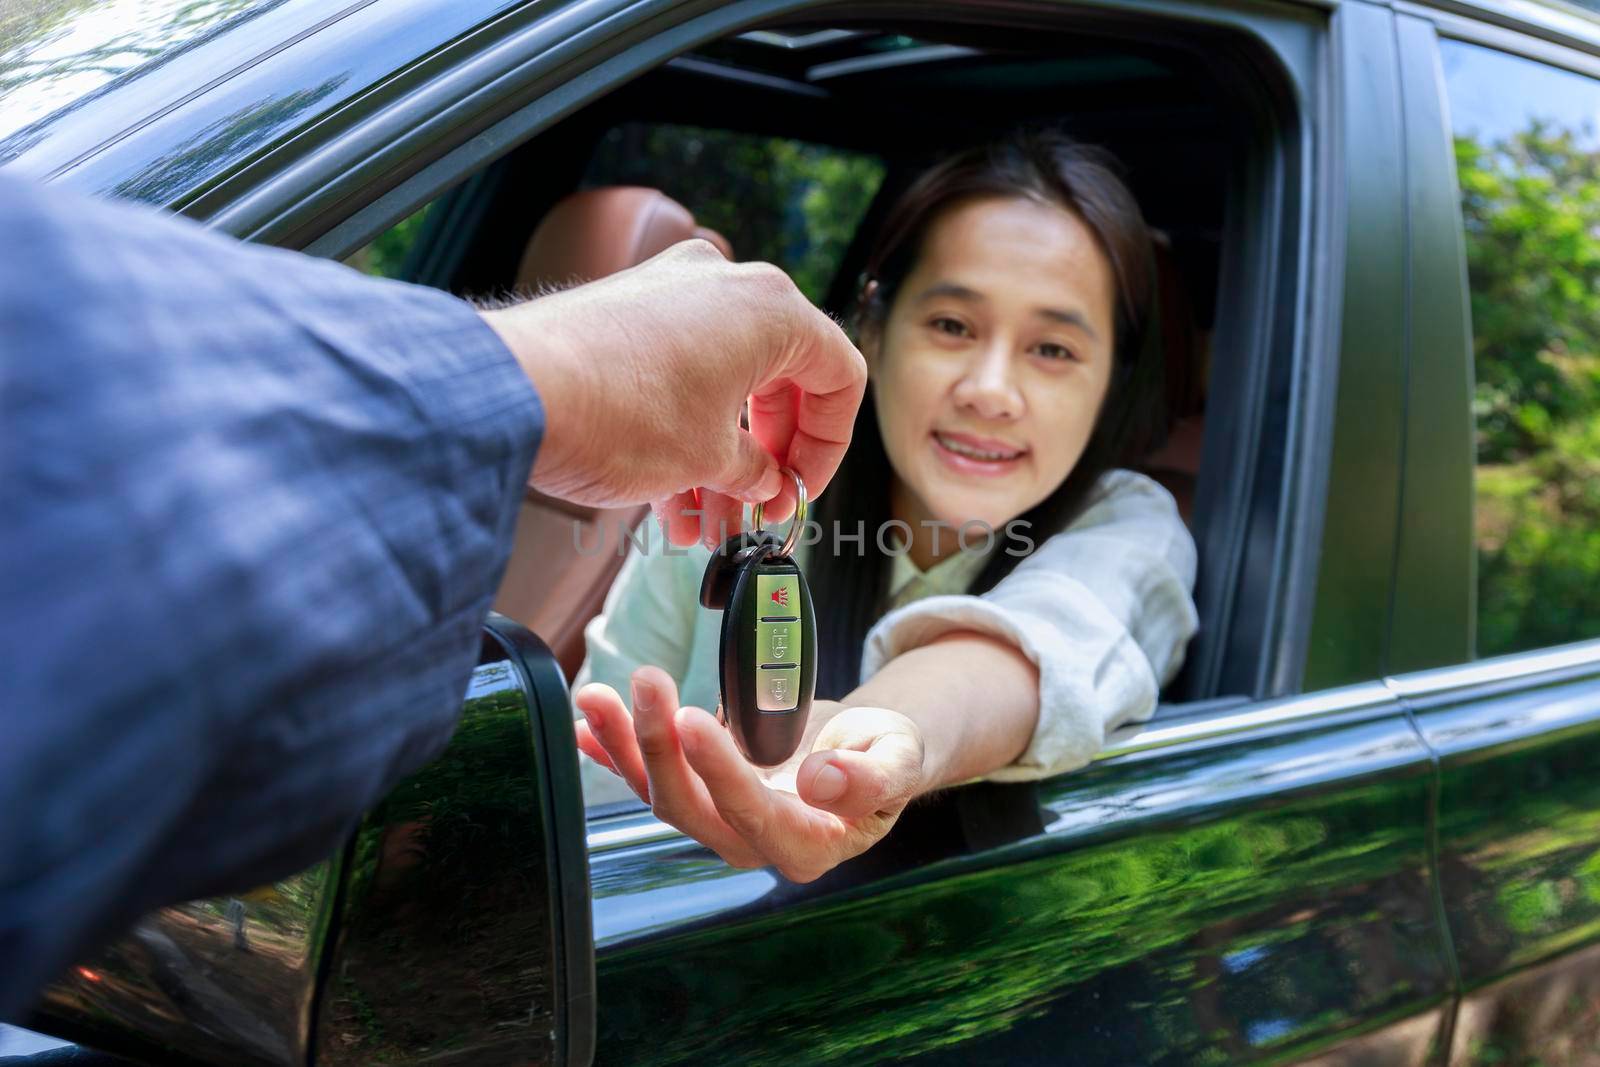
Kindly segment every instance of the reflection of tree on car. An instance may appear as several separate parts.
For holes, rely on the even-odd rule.
[[[1360,803],[1314,798],[1227,824],[1131,838],[1039,860],[1040,872],[1019,877],[1018,869],[971,870],[896,896],[849,902],[820,915],[753,915],[742,936],[686,955],[682,965],[662,970],[656,960],[630,967],[624,953],[616,970],[600,977],[610,1026],[641,1032],[663,1002],[683,1012],[690,1035],[702,1028],[690,1023],[712,1013],[728,1053],[772,1062],[863,1063],[953,1049],[982,1035],[1040,1031],[1068,1034],[1069,1021],[1053,1011],[1066,991],[1086,982],[1101,988],[1106,1012],[1137,1010],[1140,1026],[1097,1029],[1092,1019],[1073,1019],[1071,1035],[1058,1037],[1064,1050],[1074,1041],[1142,1035],[1119,1062],[1151,1062],[1178,1049],[1199,1062],[1230,1062],[1217,1056],[1215,1027],[1250,1021],[1261,1045],[1290,1045],[1322,1025],[1314,1007],[1334,999],[1366,1011],[1398,1006],[1406,994],[1391,983],[1429,952],[1420,877],[1387,874],[1399,857],[1420,859],[1420,838],[1400,831],[1394,812],[1408,803],[1406,787],[1372,789]],[[1304,881],[1338,888],[1314,912],[1271,912]],[[915,960],[955,952],[961,963],[933,1000]],[[653,1063],[693,1063],[703,1052],[688,1034],[650,1050]],[[843,988],[812,981],[819,954],[856,978]],[[769,997],[782,997],[789,1006],[792,1024],[774,1030]],[[779,923],[809,922],[811,940],[776,936]],[[1338,965],[1353,941],[1366,964],[1357,973]],[[1174,784],[1166,775],[1150,778],[1143,787],[1155,792]],[[1248,1003],[1219,1000],[1231,989],[1248,988]],[[1373,926],[1361,920],[1379,909],[1393,926]],[[741,998],[737,990],[762,987],[762,998]],[[1383,962],[1397,954],[1407,966],[1391,967]],[[1062,925],[1058,916],[1071,914],[1075,922]]]

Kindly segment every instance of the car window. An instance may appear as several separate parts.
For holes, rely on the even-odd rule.
[[[1484,657],[1600,635],[1600,82],[1471,44],[1441,43],[1460,187],[1470,288],[1475,384],[1473,403],[1476,429],[1477,652]]]
[[[821,302],[849,243],[885,175],[882,161],[872,156],[796,140],[669,124],[629,123],[610,129],[602,138],[584,176],[584,186],[643,185],[659,189],[692,210],[698,222],[727,237],[739,261],[764,260],[782,267],[813,302]]]

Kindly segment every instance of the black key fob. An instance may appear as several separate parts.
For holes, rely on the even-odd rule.
[[[740,752],[754,765],[769,767],[781,764],[794,754],[802,739],[814,695],[817,648],[814,613],[809,587],[799,567],[772,535],[757,531],[731,536],[714,554],[703,579],[700,597],[704,607],[724,611],[720,637],[720,719],[726,724]]]
[[[746,531],[728,538],[713,554],[703,577],[699,598],[701,605],[712,610],[722,610],[729,602],[737,570],[747,562],[758,546],[777,547],[778,543],[773,535]]]

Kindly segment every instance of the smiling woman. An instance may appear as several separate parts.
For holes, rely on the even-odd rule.
[[[1144,341],[1154,288],[1151,238],[1137,204],[1103,155],[1053,133],[1030,132],[961,153],[921,174],[890,208],[869,254],[857,323],[872,382],[839,477],[822,500],[820,525],[798,557],[814,590],[821,655],[812,726],[793,760],[761,775],[740,763],[706,715],[677,706],[715,707],[718,642],[713,620],[697,617],[695,593],[709,554],[648,551],[631,557],[587,634],[589,657],[578,676],[579,744],[594,760],[588,783],[591,804],[617,796],[596,768],[609,768],[660,815],[738,865],[772,864],[790,878],[808,880],[881,840],[913,797],[970,779],[1031,780],[1082,767],[1119,727],[1148,718],[1195,630],[1195,548],[1170,495],[1151,480],[1113,467],[1159,417],[1160,354]],[[618,694],[632,690],[631,713]]]
[[[997,532],[1017,520],[1045,540],[1080,517],[1100,480],[1125,454],[1142,454],[1161,419],[1161,353],[1145,336],[1153,295],[1150,237],[1137,204],[1103,154],[1050,134],[1031,134],[955,156],[924,174],[896,203],[870,253],[857,318],[873,379],[839,482],[818,506],[823,524],[875,528],[895,519],[910,525],[909,561],[926,572],[938,562],[965,558],[969,581],[949,592],[984,594],[1012,572],[1026,552],[969,553],[958,531],[974,520]],[[861,551],[832,555],[809,575],[820,602],[834,605],[834,624],[824,636],[822,692],[840,694],[855,686],[865,640],[886,609],[903,603],[881,546],[865,543]]]

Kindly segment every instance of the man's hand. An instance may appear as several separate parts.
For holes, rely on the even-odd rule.
[[[835,322],[811,305],[782,271],[768,264],[730,264],[709,242],[682,242],[636,267],[587,284],[483,315],[528,373],[545,403],[546,428],[530,482],[544,493],[588,505],[652,502],[672,543],[715,542],[720,523],[735,532],[743,502],[765,502],[772,522],[789,517],[796,501],[792,483],[780,475],[781,464],[796,469],[814,498],[832,478],[847,447],[866,381],[865,361]],[[741,430],[738,416],[748,401],[749,431]]]
[[[739,755],[728,732],[705,710],[679,706],[673,679],[657,667],[642,667],[632,675],[633,715],[611,687],[592,683],[576,693],[575,702],[586,718],[577,725],[578,745],[587,755],[620,775],[661,819],[706,845],[735,867],[773,866],[790,881],[808,882],[873,845],[889,831],[908,802],[925,788],[923,737],[911,719],[888,709],[816,702],[804,741],[788,764],[760,772]]]

